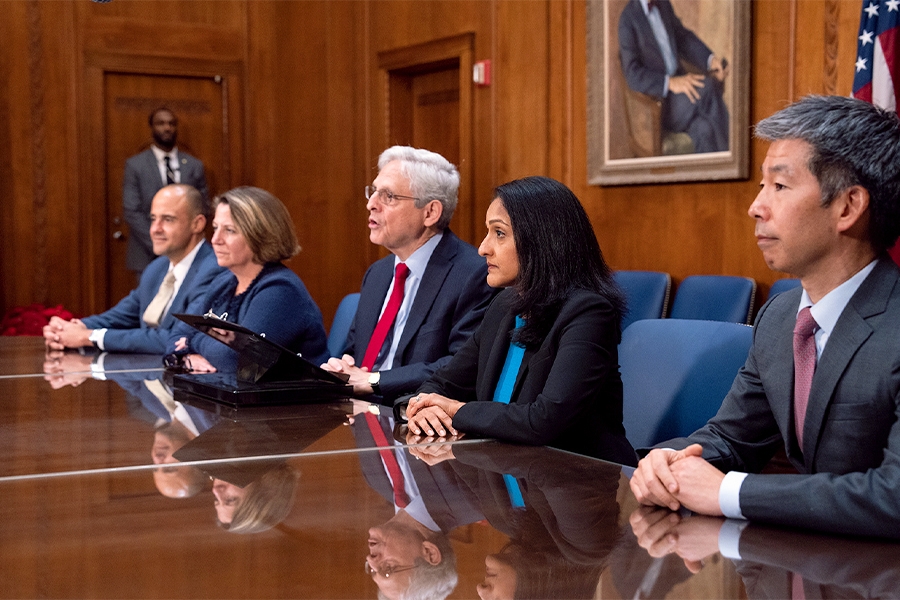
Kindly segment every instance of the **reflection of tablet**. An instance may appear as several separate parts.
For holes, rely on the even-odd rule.
[[[243,383],[301,381],[343,384],[349,379],[349,375],[332,373],[324,370],[279,344],[265,338],[265,334],[258,334],[238,324],[229,322],[211,314],[204,315],[174,314],[175,317],[232,348],[238,353],[237,381]]]

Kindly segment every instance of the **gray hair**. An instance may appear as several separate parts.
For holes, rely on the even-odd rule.
[[[441,155],[427,150],[404,146],[394,146],[382,152],[378,160],[378,167],[381,171],[387,164],[395,160],[400,162],[400,172],[409,179],[412,195],[417,197],[416,206],[421,209],[430,201],[437,200],[443,205],[442,216],[436,224],[437,228],[443,230],[448,226],[457,205],[460,176],[456,167]]]
[[[896,114],[860,100],[846,97],[810,95],[756,124],[754,134],[759,140],[774,141],[794,139],[806,142],[811,146],[808,168],[818,181],[822,192],[822,204],[826,206],[849,187],[859,185],[869,192],[869,240],[876,252],[881,252],[892,246],[900,234],[900,121]]]
[[[400,596],[400,600],[444,600],[453,592],[458,583],[458,578],[455,553],[451,543],[445,534],[436,531],[435,534],[427,539],[437,546],[441,553],[441,562],[435,565],[430,564],[420,557],[416,558],[414,562],[416,567],[411,573],[409,586]],[[387,600],[386,596],[379,590],[378,596],[379,600]]]

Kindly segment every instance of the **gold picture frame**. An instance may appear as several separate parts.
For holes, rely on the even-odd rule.
[[[749,165],[750,41],[751,4],[749,0],[657,0],[656,19],[669,33],[671,48],[679,48],[677,72],[665,81],[665,71],[651,71],[664,58],[642,0],[588,0],[587,20],[588,144],[588,183],[592,185],[617,185],[739,179],[748,177]],[[686,94],[664,93],[664,81],[681,82],[676,77],[687,73],[710,92],[688,106]],[[707,59],[706,72],[685,57],[701,55],[701,43],[717,58]],[[646,56],[646,48],[653,48],[657,56]],[[716,71],[723,56],[725,69]],[[687,48],[695,50],[691,56]]]

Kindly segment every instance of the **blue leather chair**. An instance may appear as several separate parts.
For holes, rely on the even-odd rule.
[[[330,356],[335,357],[339,357],[346,346],[348,334],[357,310],[360,294],[358,293],[353,293],[344,297],[341,301],[336,311],[329,333],[327,341],[327,346]]]
[[[657,319],[665,317],[669,302],[671,287],[671,278],[668,273],[649,271],[615,271],[614,275],[616,282],[625,293],[627,300],[627,312],[622,321],[622,330],[635,321],[645,319]]]
[[[752,328],[746,325],[725,322],[672,319],[635,321],[624,333],[618,352],[624,391],[624,422],[627,437],[635,448],[645,448],[673,438],[688,435],[703,425],[717,412],[737,373],[746,360],[752,342]]]
[[[784,278],[776,281],[771,285],[768,298],[770,298],[777,294],[800,286],[801,284],[800,280],[796,278]]]
[[[687,276],[676,289],[670,318],[721,321],[749,324],[753,313],[756,290],[756,282],[751,278],[735,276],[712,275]]]

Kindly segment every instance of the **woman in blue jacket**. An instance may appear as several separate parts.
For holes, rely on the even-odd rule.
[[[267,191],[254,187],[238,187],[219,196],[216,200],[212,245],[219,265],[228,269],[212,281],[206,295],[188,307],[188,314],[202,314],[210,312],[230,322],[239,324],[301,355],[315,365],[327,359],[326,337],[321,313],[298,276],[281,263],[298,253],[300,249],[289,213],[283,203]],[[237,353],[223,343],[182,323],[175,329],[170,339],[169,350],[179,354],[186,354],[189,367],[194,371],[215,371],[234,372],[237,364]]]

